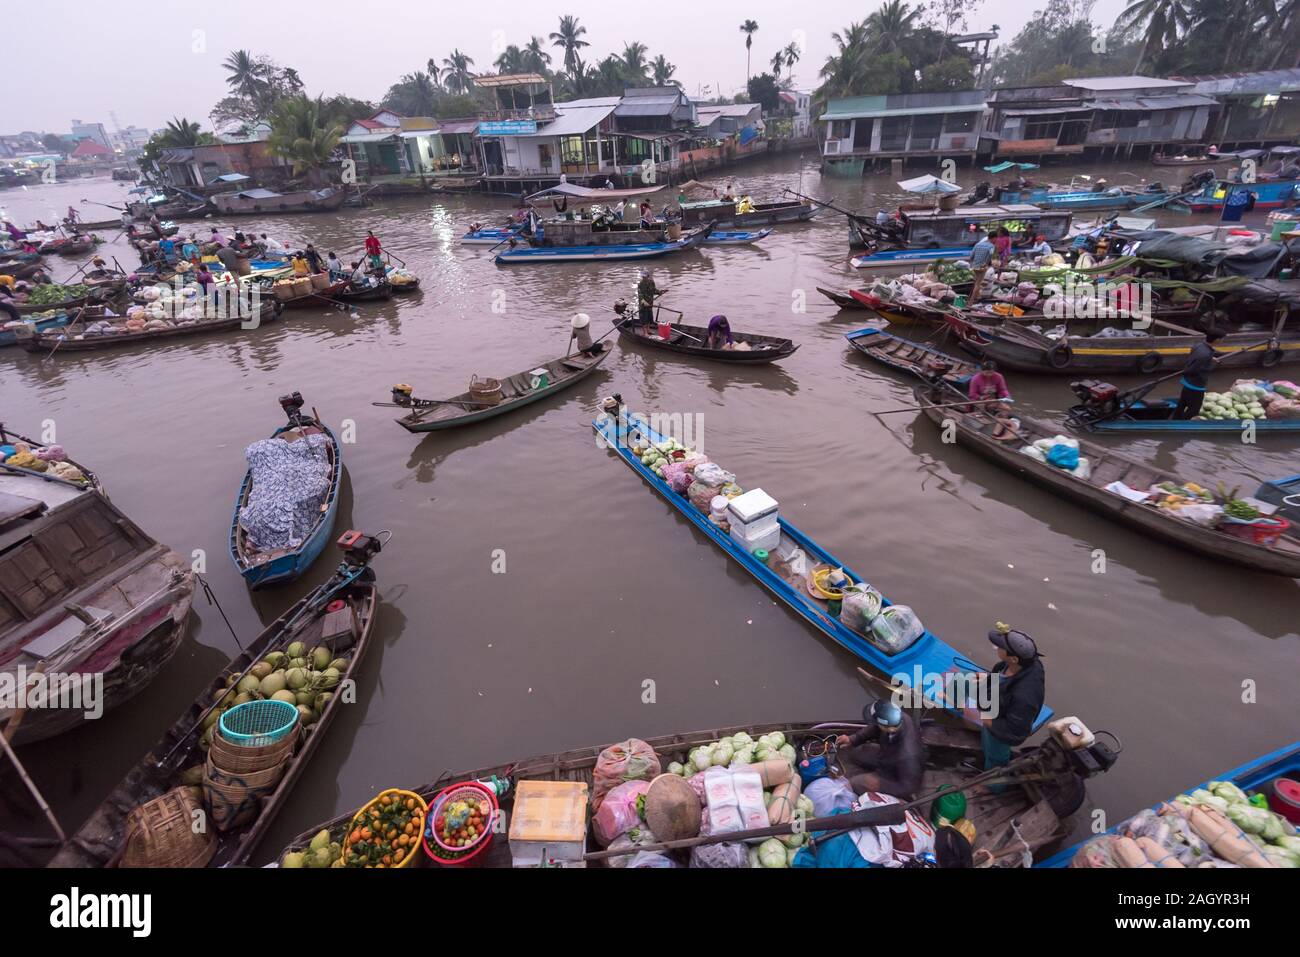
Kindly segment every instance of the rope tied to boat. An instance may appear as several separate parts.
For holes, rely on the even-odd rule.
[[[195,577],[203,589],[207,601],[210,606],[215,606],[235,641],[241,652],[245,650],[236,633],[228,619],[217,598],[214,591],[206,579],[196,573]]]

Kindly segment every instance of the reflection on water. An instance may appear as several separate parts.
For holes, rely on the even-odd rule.
[[[262,849],[264,859],[288,836],[387,787],[432,779],[440,772],[623,738],[756,720],[821,719],[858,715],[863,697],[852,658],[790,615],[611,454],[597,448],[590,426],[601,396],[619,391],[635,409],[700,416],[708,455],[781,501],[782,512],[968,656],[989,661],[986,630],[999,618],[1033,633],[1046,653],[1052,706],[1122,735],[1126,754],[1090,793],[1114,818],[1294,738],[1300,585],[1249,574],[1148,541],[939,440],[935,428],[911,413],[871,414],[911,404],[909,383],[855,354],[842,337],[871,314],[838,312],[814,287],[844,290],[866,278],[850,267],[843,217],[825,211],[810,224],[778,227],[760,248],[714,247],[647,264],[689,324],[725,312],[735,329],[791,338],[802,348],[783,362],[746,368],[692,361],[619,342],[599,372],[554,398],[464,429],[418,437],[395,425],[396,409],[374,407],[400,381],[433,398],[464,392],[472,375],[499,376],[564,352],[574,312],[590,313],[595,335],[608,331],[615,299],[631,297],[641,264],[496,267],[488,250],[455,242],[470,223],[507,217],[510,204],[482,197],[431,197],[325,214],[220,223],[355,258],[369,227],[423,279],[421,292],[353,310],[307,309],[259,330],[49,358],[0,349],[0,419],[26,433],[52,418],[61,444],[102,474],[117,505],[184,556],[197,555],[242,643],[329,574],[335,557],[323,558],[300,583],[250,595],[225,553],[244,447],[280,424],[277,396],[297,389],[328,424],[353,423],[340,525],[396,533],[376,564],[385,602],[355,703],[341,713]],[[238,647],[215,610],[198,599],[193,630],[165,675],[105,721],[22,753],[66,825],[74,827]],[[1272,435],[1251,448],[1228,440],[1100,439],[1166,469],[1252,491],[1260,479],[1300,472],[1296,446]],[[791,187],[869,214],[903,198],[888,176],[822,180],[812,156],[785,155],[736,169],[743,188],[760,199]],[[120,203],[126,188],[106,180],[80,180],[0,193],[0,202],[19,223],[44,218],[87,199]],[[1066,379],[1024,376],[1010,381],[1017,400],[1038,417],[1058,421],[1073,400]],[[1061,182],[1083,169],[1117,184],[1171,176],[1136,164],[1131,169],[1051,167],[1041,175]],[[106,252],[130,267],[135,254],[108,230]],[[932,328],[902,327],[899,333],[956,349]],[[659,705],[640,702],[644,679],[656,680]],[[1257,704],[1242,705],[1243,681],[1257,683]],[[1096,548],[1108,556],[1106,573],[1092,573]],[[506,574],[492,571],[497,549],[506,554]],[[55,259],[62,276],[78,264]]]

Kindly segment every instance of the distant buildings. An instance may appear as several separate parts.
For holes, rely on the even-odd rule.
[[[151,132],[145,128],[134,126],[128,126],[118,130],[113,136],[114,146],[125,153],[135,153],[143,150],[151,137]]]
[[[949,93],[866,96],[832,99],[819,119],[825,124],[824,165],[829,172],[845,175],[861,175],[866,163],[896,158],[927,157],[961,157],[973,159],[978,152],[986,105],[983,92],[973,90]]]
[[[113,146],[107,131],[102,123],[86,123],[74,118],[71,122],[71,138],[75,141],[90,139],[106,149],[112,150]]]

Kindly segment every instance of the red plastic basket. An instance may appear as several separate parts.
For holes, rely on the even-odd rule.
[[[451,785],[440,792],[431,800],[421,839],[421,846],[428,857],[439,864],[447,866],[463,866],[483,852],[491,844],[500,811],[496,793],[478,782],[471,781]],[[435,830],[444,803],[459,797],[465,797],[489,802],[491,810],[483,833],[474,844],[467,848],[453,848],[443,843]],[[434,840],[429,841],[432,832]]]
[[[1230,535],[1265,546],[1273,546],[1290,527],[1289,521],[1280,515],[1249,522],[1228,520],[1221,526],[1221,530]]]

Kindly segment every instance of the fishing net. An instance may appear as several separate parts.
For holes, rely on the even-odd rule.
[[[299,547],[320,519],[320,507],[329,492],[331,469],[328,453],[329,439],[317,432],[291,442],[278,438],[259,440],[245,449],[245,457],[252,475],[252,487],[247,505],[240,509],[239,521],[253,546],[262,551]]]

